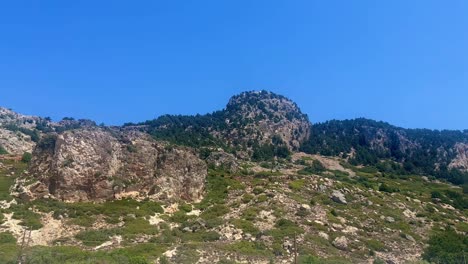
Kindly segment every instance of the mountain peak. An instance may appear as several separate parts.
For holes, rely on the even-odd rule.
[[[264,90],[260,91],[254,91],[244,92],[231,98],[226,108],[227,123],[238,130],[231,130],[231,134],[236,134],[237,138],[241,138],[246,135],[256,134],[257,138],[250,138],[262,142],[267,142],[275,136],[279,137],[286,145],[290,149],[297,149],[302,141],[308,137],[310,129],[310,123],[307,117],[293,101],[283,96]],[[252,130],[254,133],[247,133]]]

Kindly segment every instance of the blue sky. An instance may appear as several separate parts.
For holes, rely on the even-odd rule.
[[[0,104],[22,113],[61,118],[65,116],[88,118],[108,124],[143,121],[166,113],[175,114],[205,113],[223,108],[231,95],[248,90],[270,90],[284,95],[296,101],[312,122],[359,117],[367,117],[410,128],[468,129],[468,1],[395,0],[391,1],[320,1],[316,0],[298,1],[238,1],[17,1],[0,2]]]

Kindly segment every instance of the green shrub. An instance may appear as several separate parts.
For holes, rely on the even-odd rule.
[[[385,183],[382,183],[379,187],[379,191],[384,192],[391,193],[398,192],[401,191],[397,188],[389,186]]]
[[[305,184],[305,180],[303,179],[299,179],[297,180],[291,181],[288,185],[290,189],[297,191],[301,190],[304,186]]]
[[[245,203],[249,203],[254,197],[253,195],[249,194],[244,194],[242,198],[242,202]]]
[[[179,205],[179,210],[186,212],[191,212],[192,210],[192,205],[188,204],[184,204],[186,203]]]
[[[303,169],[298,171],[298,173],[304,175],[315,174],[319,174],[325,171],[326,169],[321,162],[317,160],[313,160],[312,164],[308,166],[307,166]]]
[[[20,224],[27,227],[32,229],[33,230],[39,229],[43,226],[41,222],[41,218],[39,214],[36,213],[31,210],[29,210],[29,206],[26,204],[18,204],[10,207],[10,210],[14,212],[13,217],[15,219],[21,220]]]
[[[105,242],[111,239],[109,238],[115,234],[116,233],[112,230],[84,230],[86,231],[82,231],[75,235],[75,238],[81,241],[82,241],[83,245],[92,247],[100,245]]]
[[[256,187],[253,189],[253,193],[256,195],[260,194],[264,192],[264,189],[261,187]]]
[[[216,204],[204,211],[200,216],[202,218],[206,220],[216,218],[224,215],[229,212],[229,208],[224,205]]]
[[[268,196],[267,196],[263,194],[261,196],[260,194],[257,198],[256,202],[259,203],[266,202],[268,200]]]
[[[260,232],[259,229],[254,226],[252,222],[246,220],[240,219],[235,219],[230,222],[237,228],[240,229],[245,233],[248,233],[253,235],[255,236]]]
[[[259,213],[260,209],[255,207],[248,207],[243,211],[242,216],[243,219],[251,221],[255,220]]]
[[[448,229],[442,232],[436,230],[431,236],[428,242],[429,245],[424,251],[422,258],[430,262],[439,263],[463,263],[468,258],[467,254],[468,248],[468,237],[461,234],[456,233],[453,229]]]
[[[385,249],[385,245],[381,242],[377,240],[373,239],[369,239],[371,240],[367,240],[366,243],[367,248],[373,251],[383,251]]]
[[[29,163],[30,162],[32,158],[32,154],[28,152],[24,152],[22,156],[22,162],[27,163]]]
[[[172,215],[169,220],[173,222],[179,223],[183,223],[188,221],[190,219],[195,217],[187,215],[185,211],[178,211]]]
[[[16,239],[11,233],[7,232],[4,232],[0,233],[0,244],[14,244],[16,243]]]
[[[275,229],[268,231],[269,235],[270,235],[277,240],[281,240],[285,238],[286,237],[292,237],[297,234],[301,234],[304,230],[301,228],[296,224],[290,220],[286,219],[281,219],[277,221],[275,225]]]
[[[4,147],[0,145],[0,155],[8,154],[8,152]]]
[[[272,254],[263,243],[258,242],[240,241],[225,246],[225,249],[229,251],[235,252],[239,254],[254,256],[271,256]]]

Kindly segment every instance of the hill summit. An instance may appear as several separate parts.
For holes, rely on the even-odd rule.
[[[235,150],[239,157],[249,158],[261,149],[280,149],[284,152],[298,150],[302,142],[306,140],[310,134],[311,124],[307,117],[294,102],[283,96],[267,91],[250,91],[231,97],[225,109],[204,115],[187,116],[175,115],[165,115],[153,120],[137,124],[158,139],[193,147],[218,147]]]

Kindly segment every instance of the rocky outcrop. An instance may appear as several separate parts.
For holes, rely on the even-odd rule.
[[[40,135],[40,131],[36,128],[41,128],[50,125],[49,119],[39,118],[41,117],[23,115],[6,108],[0,107],[0,148],[2,148],[12,155],[21,155],[25,152],[31,153]]]
[[[231,98],[226,108],[226,122],[230,128],[226,137],[229,141],[246,142],[253,140],[262,143],[270,143],[273,136],[278,136],[286,145],[291,150],[297,150],[302,142],[306,140],[310,134],[311,124],[308,119],[307,115],[303,114],[296,103],[283,96],[265,91],[253,91],[251,92],[245,92]]]
[[[36,143],[32,141],[30,136],[18,131],[13,131],[1,128],[0,129],[0,147],[7,151],[10,154],[17,155],[21,155],[25,152],[32,152]]]
[[[190,149],[170,147],[154,140],[148,135],[140,132],[119,130],[106,128],[88,127],[45,136],[38,144],[34,152],[29,170],[31,175],[40,182],[32,186],[32,194],[38,196],[44,195],[44,189],[49,194],[59,199],[70,201],[107,200],[131,196],[144,197],[150,197],[154,199],[176,199],[197,200],[201,198],[207,171],[206,164],[201,160]]]
[[[239,171],[240,167],[236,158],[234,155],[227,153],[223,151],[217,151],[211,153],[206,160],[206,161],[208,165],[218,169],[221,169],[234,173]]]
[[[334,202],[342,204],[347,204],[347,201],[345,195],[341,192],[337,190],[334,190],[331,195],[330,197]]]
[[[348,249],[348,239],[344,236],[340,236],[342,237],[337,237],[334,241],[333,239],[332,245],[337,248],[344,251]]]
[[[47,119],[35,116],[30,116],[17,113],[10,109],[5,108],[0,106],[0,127],[11,126],[28,129],[34,129],[39,126],[46,125],[50,123],[49,119]]]
[[[454,150],[456,154],[456,156],[449,165],[449,168],[453,168],[460,169],[466,171],[468,171],[468,144],[466,143],[458,143],[454,145]]]

